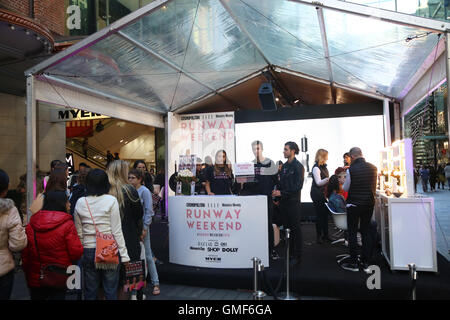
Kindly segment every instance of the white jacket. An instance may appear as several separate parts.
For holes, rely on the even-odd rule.
[[[19,252],[27,246],[27,238],[17,209],[14,205],[14,202],[10,199],[0,199],[0,276],[2,276],[14,269],[15,265],[12,252]]]
[[[86,198],[99,233],[112,234],[113,235],[118,245],[121,258],[121,262],[125,262],[130,261],[123,236],[118,201],[114,196],[105,194],[101,196],[94,196],[82,197],[77,201],[74,212],[76,229],[84,248],[96,248],[96,233],[94,225],[85,200]]]

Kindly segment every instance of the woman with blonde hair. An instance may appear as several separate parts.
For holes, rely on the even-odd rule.
[[[111,162],[107,169],[107,173],[110,186],[109,194],[115,196],[118,200],[122,226],[122,230],[130,261],[136,261],[140,260],[141,254],[140,236],[141,236],[143,229],[143,208],[137,191],[132,185],[127,183],[128,179],[129,167],[125,161],[121,160],[116,160]],[[121,275],[120,287],[124,284],[123,272]],[[135,301],[136,297],[132,294],[131,299]]]
[[[328,210],[325,205],[326,200],[325,196],[326,188],[329,178],[329,174],[326,163],[328,159],[328,151],[323,149],[319,149],[316,154],[315,159],[315,163],[312,170],[313,178],[311,190],[310,194],[316,213],[316,231],[317,243],[321,244],[323,241],[332,242],[328,235]]]

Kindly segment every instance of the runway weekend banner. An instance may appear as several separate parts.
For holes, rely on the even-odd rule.
[[[169,217],[169,242],[170,262],[183,265],[212,268],[252,268],[253,264],[251,260],[254,256],[261,259],[264,266],[269,267],[268,252],[267,213],[267,202],[265,196],[246,196],[242,197],[230,196],[177,196],[169,198],[169,205],[171,213]]]
[[[200,158],[204,162],[207,156],[211,157],[213,163],[215,160],[215,155],[217,151],[222,149],[226,151],[230,163],[235,163],[235,129],[234,112],[223,112],[219,113],[207,113],[197,114],[179,115],[173,114],[171,120],[170,147],[170,159],[174,161],[178,159],[180,155],[194,155]]]

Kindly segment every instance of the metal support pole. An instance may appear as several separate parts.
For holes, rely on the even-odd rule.
[[[299,297],[295,294],[290,292],[290,257],[289,253],[290,249],[290,229],[286,229],[286,292],[281,293],[280,295],[280,299],[283,300],[299,300]]]
[[[27,96],[26,129],[26,144],[27,174],[26,178],[27,192],[27,224],[31,216],[30,212],[28,208],[30,207],[32,202],[36,196],[36,151],[37,147],[36,140],[37,135],[36,106],[34,80],[34,75],[27,75]]]
[[[449,140],[449,146],[450,144],[450,92],[449,88],[450,70],[450,43],[449,38],[450,34],[447,30],[446,34],[446,38],[445,44],[446,44],[445,48],[446,60],[446,69],[447,89],[447,97],[446,101],[447,107],[447,128]]]
[[[258,272],[260,272],[264,270],[264,266],[262,265],[261,260],[255,257],[253,259],[252,257],[254,273],[253,282],[253,300],[263,300],[263,299],[266,295],[264,292],[258,289],[259,278],[258,277]]]
[[[401,140],[401,119],[400,106],[398,102],[394,103],[394,124],[395,128],[394,139],[395,141],[400,140]]]
[[[411,284],[411,300],[416,300],[416,284],[417,276],[416,265],[413,263],[409,264],[408,263],[409,272],[410,270]]]
[[[385,140],[385,147],[390,146],[391,146],[392,139],[391,141],[390,119],[389,104],[389,99],[385,98],[384,100],[383,98],[383,110],[384,126],[385,136],[384,134]]]

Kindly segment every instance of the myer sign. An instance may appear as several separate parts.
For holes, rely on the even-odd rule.
[[[52,110],[51,113],[51,121],[54,122],[70,121],[77,120],[88,120],[97,119],[110,118],[97,113],[82,110],[78,109],[61,109],[59,110]]]

